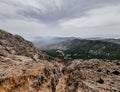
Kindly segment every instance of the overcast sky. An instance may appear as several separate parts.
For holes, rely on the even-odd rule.
[[[83,38],[88,37],[86,38],[93,37],[109,37],[120,38],[120,0],[0,0],[0,28],[12,33],[21,35],[26,38],[29,39],[30,37],[41,36],[70,36],[74,36]]]

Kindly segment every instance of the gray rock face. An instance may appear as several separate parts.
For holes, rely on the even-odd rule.
[[[119,92],[120,90],[120,82],[119,84],[120,78],[119,74],[120,70],[120,65],[117,65],[114,60],[113,62],[108,61],[104,61],[95,59],[90,59],[92,60],[81,61],[83,60],[75,60],[70,63],[66,69],[66,73],[70,74],[68,76],[67,83],[66,81],[67,86],[66,88],[67,92],[77,92],[75,91],[79,89],[84,90],[80,92]],[[118,61],[116,62],[120,62],[120,61]],[[116,70],[118,71],[115,71]]]
[[[32,43],[24,39],[20,36],[18,35],[13,35],[2,30],[0,30],[0,54],[4,56],[8,55],[9,54],[16,55],[20,55],[29,57],[37,59],[37,58],[41,58],[41,60],[43,55],[37,48],[36,49]]]

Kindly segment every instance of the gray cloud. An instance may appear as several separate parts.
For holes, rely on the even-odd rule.
[[[120,1],[118,0],[109,0],[109,3],[108,0],[63,0],[65,1],[61,0],[50,0],[46,1],[42,0],[35,0],[37,1],[29,0],[23,1],[17,0],[19,1],[15,0],[11,0],[11,1],[6,0],[2,0],[1,2],[2,6],[0,6],[4,8],[5,9],[3,6],[4,6],[9,9],[7,10],[6,8],[6,13],[10,12],[8,10],[12,11],[14,13],[8,16],[11,17],[18,17],[22,16],[26,18],[30,18],[35,19],[41,22],[46,23],[52,23],[56,22],[55,23],[59,21],[60,20],[73,18],[82,16],[86,15],[86,11],[87,11],[94,8],[100,7],[106,5],[112,4],[116,4]],[[6,17],[4,14],[4,17],[8,18],[7,14]],[[2,4],[3,2],[4,4],[4,5]],[[62,4],[59,4],[60,3]]]
[[[19,12],[20,14],[30,18],[36,19],[40,21],[41,22],[49,24],[50,23],[55,23],[60,21],[58,20],[62,20],[66,19],[67,20],[72,18],[84,16],[86,15],[86,11],[90,10],[91,9],[103,6],[105,3],[106,5],[108,1],[105,1],[103,3],[103,0],[67,0],[63,1],[64,3],[64,4],[58,7],[57,6],[54,1],[53,3],[52,1],[53,5],[49,6],[50,5],[46,5],[45,8],[46,10],[45,11],[40,8],[35,8],[31,7],[27,10],[22,10]],[[111,0],[108,2],[112,1],[111,2],[113,5],[113,0]],[[49,2],[51,5],[50,1]],[[114,2],[115,4],[115,1]],[[117,1],[116,2],[117,4]]]
[[[0,0],[0,27],[4,29],[10,30],[10,32],[17,33],[25,36],[32,35],[40,35],[44,36],[48,35],[53,36],[82,36],[80,37],[94,36],[107,34],[111,35],[110,33],[117,32],[114,34],[119,33],[120,27],[118,27],[120,24],[120,0],[72,0],[10,0]],[[104,34],[102,33],[101,29],[104,30]],[[28,29],[30,31],[28,34]],[[109,32],[108,31],[109,28]]]

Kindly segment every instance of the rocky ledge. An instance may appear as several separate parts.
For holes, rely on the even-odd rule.
[[[93,59],[87,60],[77,60],[63,62],[58,59],[47,60],[49,59],[41,52],[30,42],[17,35],[13,35],[9,33],[2,30],[0,30],[0,92],[120,92],[120,61],[116,60],[112,61],[104,60]]]

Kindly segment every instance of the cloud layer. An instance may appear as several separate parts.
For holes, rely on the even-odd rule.
[[[5,29],[13,33],[22,35],[27,38],[27,37],[40,36],[69,36],[88,37],[95,37],[99,36],[106,37],[115,37],[119,35],[120,33],[120,1],[118,0],[109,0],[46,0],[10,0],[12,1],[6,0],[1,0],[0,3],[0,28]]]

